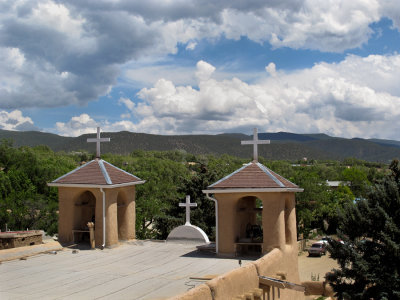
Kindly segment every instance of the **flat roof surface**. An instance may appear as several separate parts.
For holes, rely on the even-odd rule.
[[[72,249],[65,249],[54,254],[41,254],[29,257],[25,260],[4,261],[0,265],[0,299],[159,299],[163,299],[183,293],[206,281],[193,279],[189,277],[203,277],[207,275],[219,275],[239,267],[238,258],[232,259],[218,258],[212,254],[197,252],[196,245],[147,241],[130,241],[112,249],[79,250],[74,254]],[[241,259],[244,266],[250,260]]]

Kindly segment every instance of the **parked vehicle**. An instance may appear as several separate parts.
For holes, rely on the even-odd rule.
[[[309,256],[321,256],[326,254],[326,244],[322,242],[316,242],[318,243],[313,243],[309,249],[308,248],[308,252]]]
[[[329,237],[325,236],[326,237],[322,237],[321,240],[318,241],[318,243],[324,243],[326,245],[330,244],[329,243]]]

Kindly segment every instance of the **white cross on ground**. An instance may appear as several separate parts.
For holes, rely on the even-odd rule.
[[[110,142],[110,138],[100,138],[100,127],[97,127],[97,137],[95,138],[89,138],[88,137],[87,142],[96,142],[96,158],[100,158],[100,143],[103,142]]]
[[[197,207],[197,203],[190,203],[190,197],[188,194],[186,197],[186,202],[184,203],[179,203],[179,206],[182,207],[186,207],[186,221],[185,225],[190,225],[190,207]]]
[[[258,145],[261,144],[270,144],[270,140],[259,140],[258,137],[258,132],[257,128],[254,128],[253,135],[253,140],[249,141],[241,141],[241,145],[246,145],[250,144],[253,145],[253,159],[256,163],[258,160]]]

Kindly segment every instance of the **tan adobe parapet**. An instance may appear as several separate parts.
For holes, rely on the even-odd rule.
[[[95,159],[58,178],[50,183],[48,183],[48,186],[63,187],[76,187],[105,188],[112,188],[143,184],[145,181],[101,159]]]

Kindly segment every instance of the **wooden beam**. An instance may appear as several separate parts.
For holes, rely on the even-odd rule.
[[[293,283],[286,281],[277,279],[272,277],[264,276],[259,276],[259,281],[260,287],[264,286],[268,286],[280,288],[285,289],[285,288],[295,290],[300,292],[304,292],[305,291],[305,287],[304,286]]]

